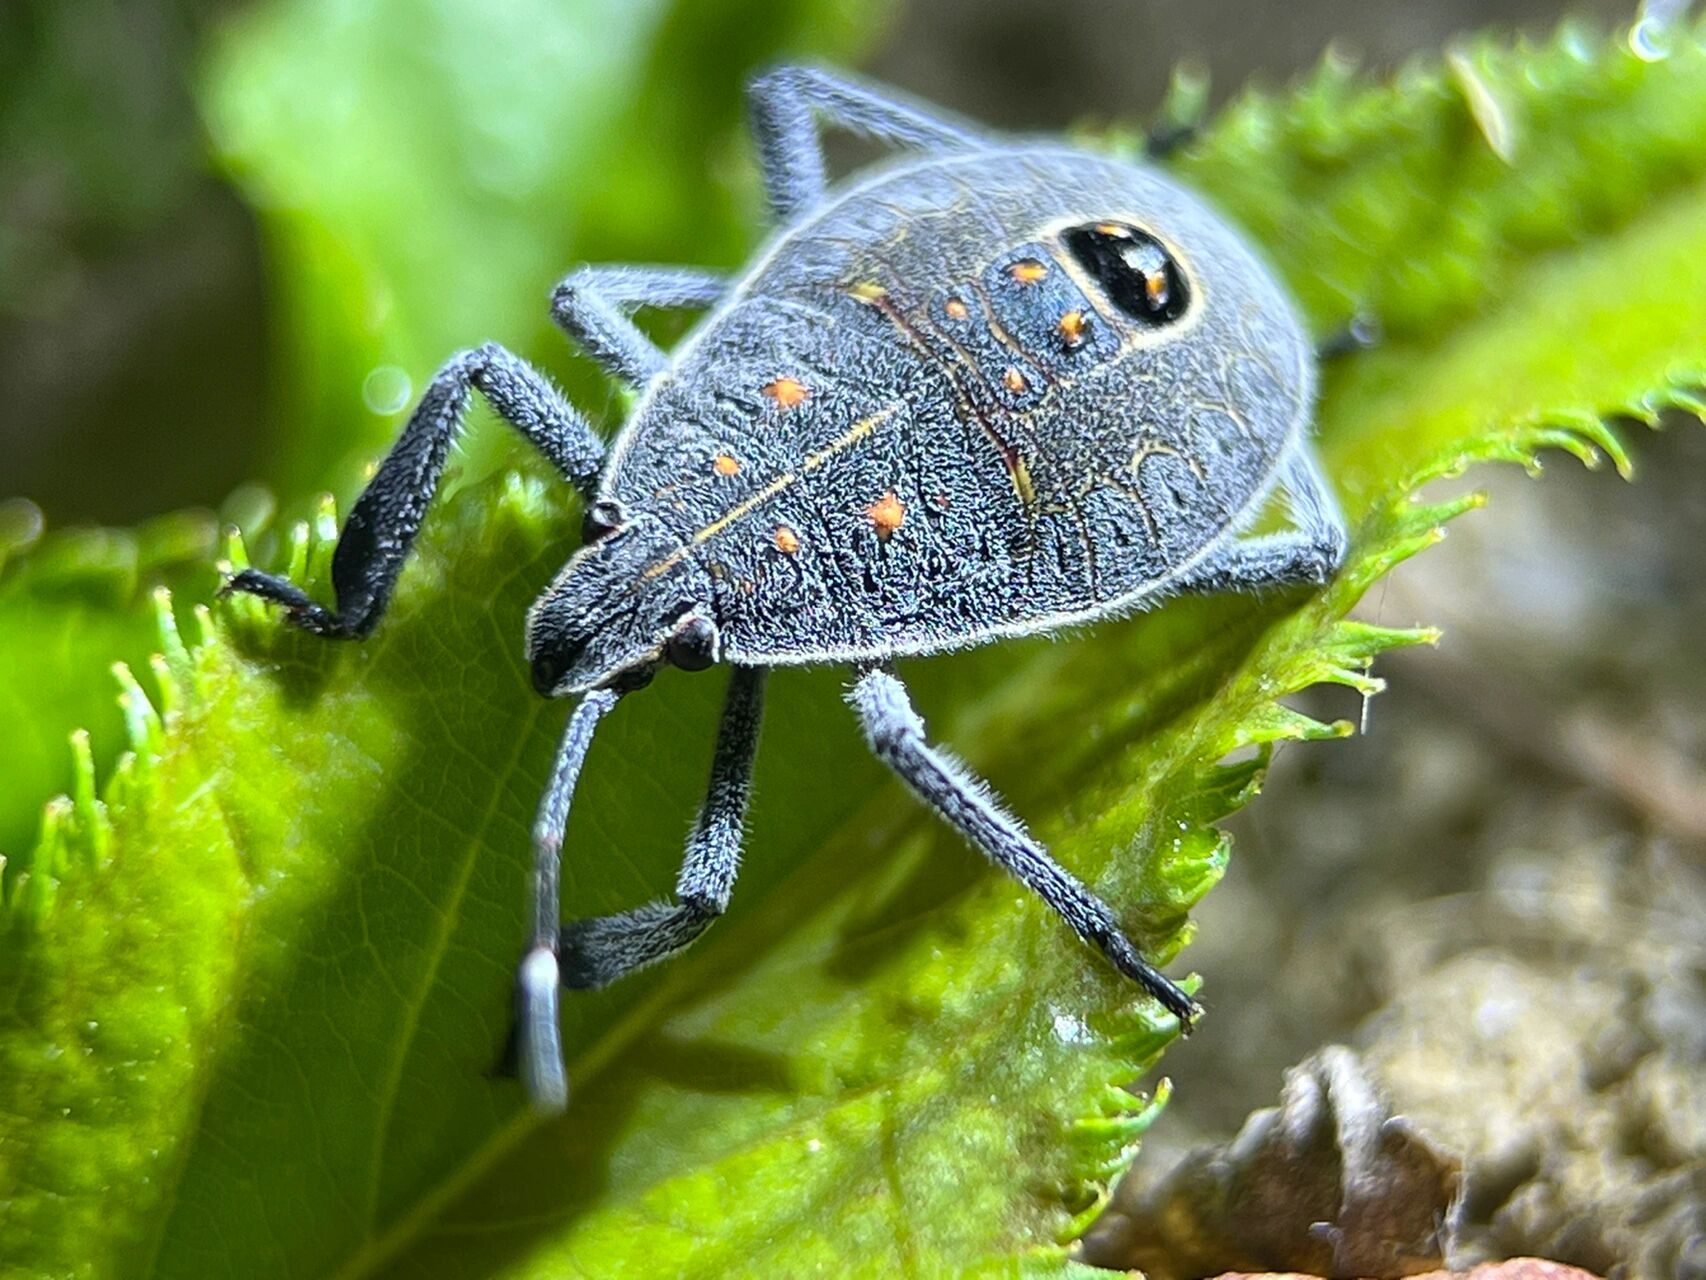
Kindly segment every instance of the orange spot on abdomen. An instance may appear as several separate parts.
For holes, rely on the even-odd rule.
[[[867,509],[866,513],[880,538],[885,541],[904,523],[906,509],[892,490],[887,492]]]
[[[809,388],[795,378],[785,376],[776,379],[762,387],[763,394],[775,401],[779,407],[786,409],[794,407],[804,401],[810,394]]]

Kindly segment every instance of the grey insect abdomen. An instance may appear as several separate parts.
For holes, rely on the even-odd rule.
[[[801,661],[937,650],[1085,619],[1130,606],[1250,520],[1282,457],[1307,424],[1314,362],[1299,320],[1264,266],[1203,203],[1154,171],[1055,147],[982,152],[896,166],[856,186],[808,222],[784,230],[726,308],[710,317],[639,411],[607,488],[612,497],[661,517],[712,576],[725,653],[733,660]],[[1191,307],[1176,323],[1150,329],[1119,310],[1061,240],[1063,230],[1107,220],[1135,224],[1165,243],[1185,275]]]

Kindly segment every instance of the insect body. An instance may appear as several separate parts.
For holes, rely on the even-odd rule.
[[[558,986],[598,987],[688,945],[725,908],[734,880],[767,668],[787,664],[845,662],[857,672],[849,697],[873,749],[923,799],[1185,1023],[1191,1000],[1140,957],[1106,906],[1058,864],[963,769],[930,747],[890,661],[1127,613],[1170,593],[1324,582],[1341,561],[1344,531],[1307,439],[1316,357],[1289,300],[1242,239],[1195,197],[1160,172],[1052,144],[1003,141],[819,71],[784,67],[753,84],[753,122],[779,227],[754,266],[736,280],[677,268],[582,268],[555,291],[554,317],[609,372],[645,389],[629,423],[609,451],[543,377],[495,345],[461,354],[442,370],[350,516],[333,560],[336,612],[314,603],[288,581],[246,569],[229,586],[283,603],[296,624],[329,637],[363,637],[377,623],[440,475],[471,389],[476,389],[588,498],[584,544],[532,609],[527,632],[534,682],[543,695],[577,698],[534,831],[537,869],[533,940],[518,977],[518,1064],[536,1105],[554,1109],[567,1101],[556,1016]],[[696,671],[721,661],[733,668],[706,804],[689,842],[673,901],[562,926],[557,871],[569,803],[597,721],[665,664]],[[815,116],[915,152],[837,190],[826,185]],[[710,314],[672,356],[657,350],[627,316],[641,305],[710,307]],[[1286,492],[1297,529],[1253,538],[1241,535],[1277,486]]]

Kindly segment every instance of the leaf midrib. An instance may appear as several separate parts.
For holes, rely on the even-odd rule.
[[[365,1219],[364,1241],[373,1240],[378,1223],[379,1205],[385,1170],[384,1155],[389,1146],[392,1124],[406,1063],[418,1033],[420,1018],[446,953],[480,853],[486,848],[486,836],[504,798],[503,779],[515,775],[545,703],[530,699],[526,732],[514,736],[512,752],[503,769],[496,772],[485,810],[477,826],[468,838],[451,896],[439,912],[436,932],[415,998],[406,1004],[404,1021],[380,1097],[379,1115],[371,1160],[371,1175],[363,1215]]]

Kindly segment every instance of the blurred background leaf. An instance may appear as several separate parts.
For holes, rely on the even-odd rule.
[[[256,9],[225,29],[208,64],[202,97],[214,144],[260,217],[276,304],[275,445],[267,473],[289,494],[327,486],[347,495],[448,352],[493,338],[561,369],[566,345],[550,330],[545,305],[551,285],[579,261],[601,258],[734,264],[749,246],[758,206],[737,133],[742,86],[752,67],[785,54],[854,55],[880,31],[882,0],[739,0],[713,7],[677,0],[510,0],[506,3],[295,0]],[[469,475],[490,471],[502,437],[480,433],[463,453]],[[584,370],[570,385],[608,410],[610,393]],[[369,412],[351,429],[349,389],[360,385]]]

